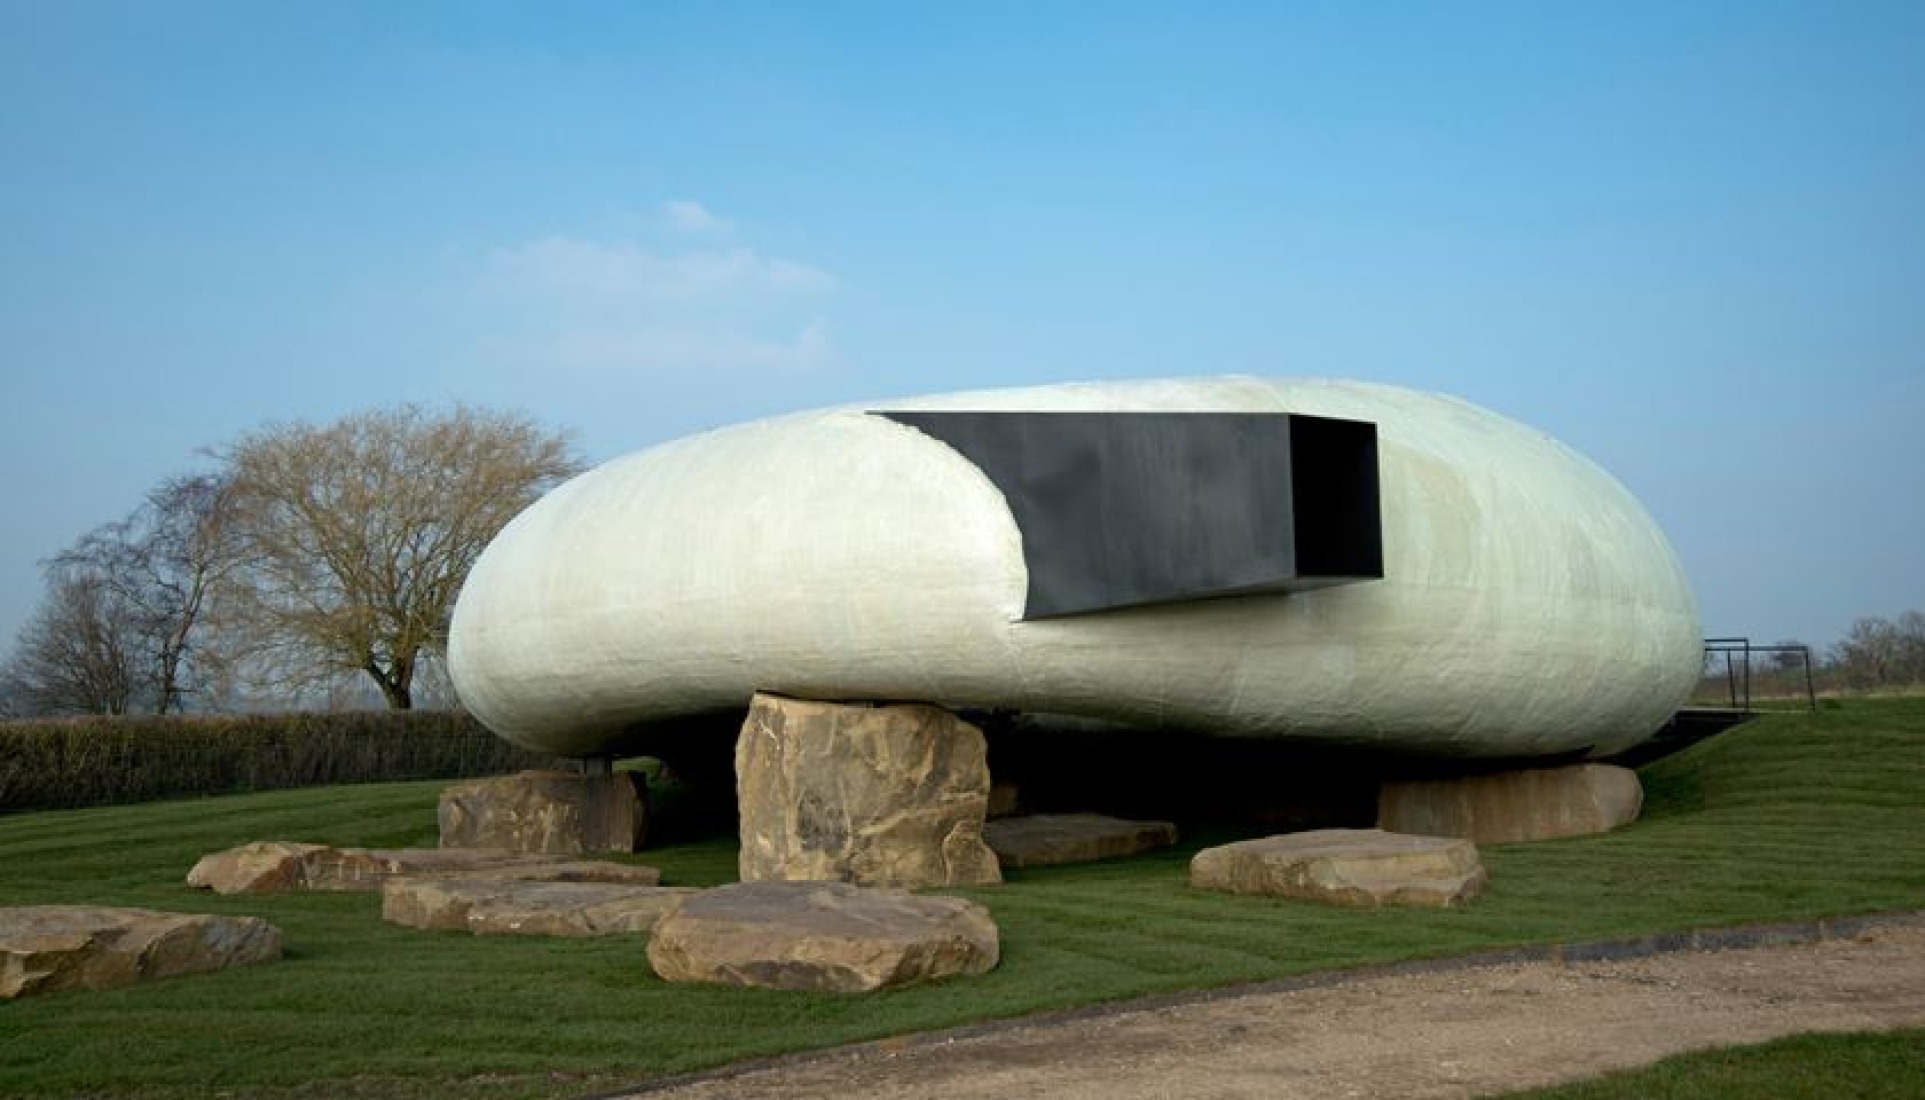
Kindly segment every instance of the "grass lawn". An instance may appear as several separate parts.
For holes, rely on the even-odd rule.
[[[652,978],[637,938],[561,941],[418,932],[382,924],[371,894],[221,898],[187,890],[181,879],[199,854],[254,839],[316,840],[348,845],[433,845],[438,783],[349,787],[0,817],[0,904],[97,903],[263,915],[288,934],[283,963],[107,993],[47,996],[0,1005],[0,1096],[578,1096],[646,1078],[763,1055],[1100,1001],[1504,945],[1603,938],[1686,927],[1925,907],[1925,699],[1879,699],[1808,714],[1773,715],[1644,769],[1647,811],[1638,825],[1606,837],[1485,848],[1492,881],[1466,911],[1360,911],[1188,891],[1183,882],[1189,855],[1228,836],[1196,836],[1172,852],[1107,863],[1013,873],[1005,886],[960,892],[989,906],[1003,933],[1003,964],[986,977],[860,998],[669,986]],[[734,878],[734,846],[718,841],[646,852],[671,884],[714,885]]]
[[[1914,1100],[1925,1092],[1925,1031],[1909,1030],[1888,1033],[1796,1036],[1757,1046],[1727,1048],[1678,1055],[1643,1069],[1617,1072],[1593,1080],[1560,1087],[1510,1094],[1505,1100],[1819,1100]]]

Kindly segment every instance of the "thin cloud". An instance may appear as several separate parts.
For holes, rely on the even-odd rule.
[[[751,300],[759,297],[819,294],[833,289],[837,281],[825,271],[802,262],[764,256],[746,246],[673,253],[656,252],[632,242],[605,242],[554,234],[513,248],[492,250],[488,258],[490,280],[497,289],[523,294],[560,294],[595,301],[618,301],[633,305],[683,305],[705,301]]]
[[[693,234],[717,235],[731,233],[734,227],[727,221],[715,215],[700,203],[692,200],[672,200],[663,204],[662,212],[669,225],[682,232]]]
[[[678,248],[638,239],[553,234],[489,250],[480,257],[475,281],[487,314],[477,327],[487,330],[490,354],[523,366],[590,371],[794,372],[835,364],[837,354],[825,308],[837,291],[838,280],[826,270],[801,260],[766,255],[745,243],[688,243]],[[665,215],[684,231],[712,234],[727,226],[697,203],[685,200],[664,204]]]
[[[540,349],[543,358],[556,368],[595,371],[801,372],[833,365],[837,355],[827,324],[817,318],[790,335],[765,335],[718,329],[666,328],[621,332],[577,332],[560,335]]]

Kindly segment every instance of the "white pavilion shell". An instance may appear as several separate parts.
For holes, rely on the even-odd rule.
[[[1652,735],[1682,703],[1699,675],[1701,638],[1696,606],[1674,551],[1640,503],[1601,469],[1544,434],[1453,398],[1353,382],[1218,378],[986,391],[799,414],[702,433],[612,461],[557,488],[504,528],[471,572],[451,625],[449,667],[462,701],[497,734],[525,746],[579,757],[611,752],[636,728],[744,705],[756,689],[821,699],[918,700],[1219,733],[1461,756],[1611,755]],[[1383,579],[1310,590],[1225,597],[1025,621],[1026,569],[1022,534],[998,485],[948,444],[870,410],[1295,413],[1376,424]]]

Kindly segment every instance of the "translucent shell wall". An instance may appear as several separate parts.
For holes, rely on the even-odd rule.
[[[454,614],[448,659],[462,701],[502,737],[569,756],[604,753],[635,727],[744,705],[756,689],[827,699],[914,700],[1455,756],[1607,755],[1649,737],[1680,705],[1698,676],[1701,640],[1695,604],[1674,551],[1640,504],[1609,475],[1546,435],[1455,399],[1363,383],[1226,378],[1064,386],[951,395],[873,406],[892,410],[1270,412],[1366,421],[1377,425],[1383,579],[1319,589],[1234,596],[1024,622],[1023,537],[1001,492],[979,468],[936,438],[863,408],[812,412],[713,431],[614,460],[558,488],[507,526],[474,567]]]

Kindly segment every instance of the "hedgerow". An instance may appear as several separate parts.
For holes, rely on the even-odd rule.
[[[495,737],[470,716],[445,712],[413,711],[216,716],[130,716],[0,721],[0,812],[121,804],[161,799],[349,783],[451,778],[495,774],[552,764],[553,757],[519,748]]]

